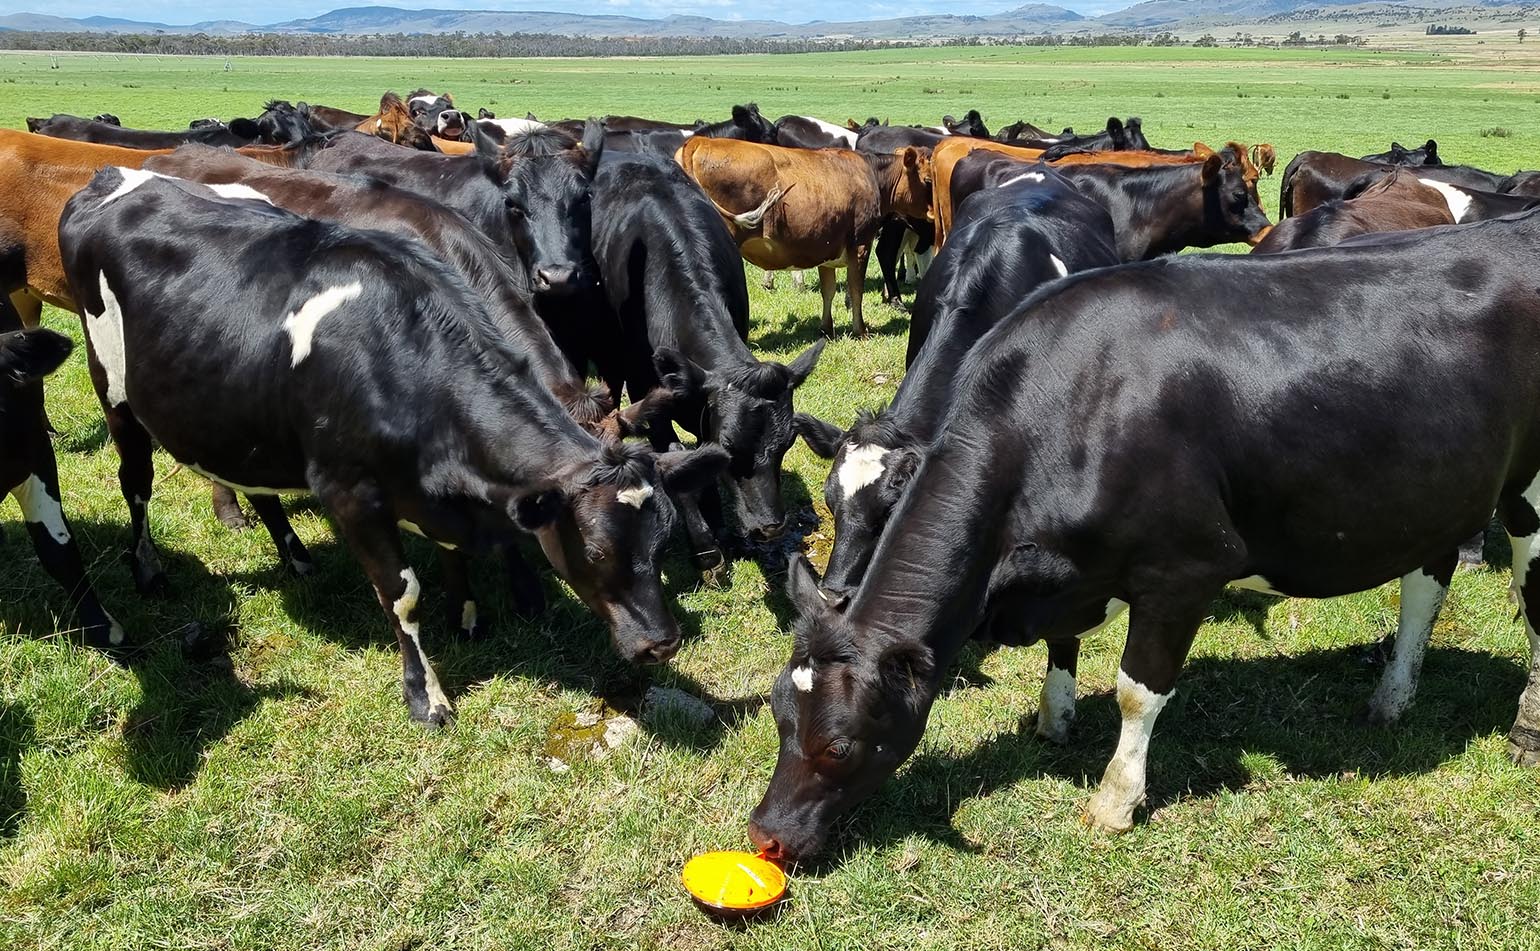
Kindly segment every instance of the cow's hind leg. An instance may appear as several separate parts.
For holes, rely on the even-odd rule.
[[[835,269],[831,267],[821,266],[818,270],[823,307],[821,331],[824,336],[832,339],[834,335],[834,328],[832,312],[833,302],[837,289],[837,277]]]
[[[1062,745],[1068,742],[1070,728],[1075,717],[1076,675],[1079,641],[1073,639],[1065,641],[1055,641],[1048,644],[1046,673],[1041,693],[1036,728],[1037,735],[1051,742]]]
[[[864,286],[872,246],[868,244],[855,248],[849,258],[850,263],[846,270],[847,288],[850,296],[853,332],[859,338],[865,338],[867,334],[863,313]]]
[[[153,486],[153,448],[149,434],[139,422],[125,403],[105,410],[109,433],[120,456],[119,477],[121,491],[130,511],[131,531],[131,545],[127,555],[136,587],[142,594],[163,593],[168,589],[167,579],[149,529],[147,512]]]
[[[1536,570],[1540,555],[1536,545],[1540,538],[1540,476],[1522,495],[1501,499],[1499,513],[1512,545],[1512,590],[1524,619],[1530,647],[1530,665],[1525,687],[1519,699],[1518,712],[1509,734],[1508,752],[1515,763],[1528,766],[1540,766],[1540,634],[1536,631],[1540,618],[1540,573]]]
[[[287,518],[280,499],[273,495],[248,495],[247,500],[268,531],[286,568],[298,576],[308,576],[315,571],[314,562],[305,546],[298,538]]]
[[[1117,680],[1117,698],[1122,720],[1119,741],[1098,788],[1086,806],[1084,820],[1091,827],[1111,832],[1125,832],[1133,827],[1135,810],[1145,801],[1147,753],[1156,720],[1174,692],[1177,678],[1210,597],[1198,599],[1141,598],[1133,603],[1128,635]]]
[[[443,574],[450,625],[460,636],[473,639],[480,637],[486,632],[470,582],[468,560],[461,551],[440,546],[439,555]]]
[[[420,582],[411,567],[406,563],[395,518],[388,514],[374,487],[360,486],[344,489],[331,489],[318,493],[332,514],[339,532],[360,562],[397,637],[403,665],[403,694],[413,720],[436,727],[447,725],[454,719],[454,707],[443,691],[435,671],[422,647],[419,622]]]
[[[34,448],[31,456],[35,470],[11,490],[21,509],[25,524],[40,562],[45,570],[66,592],[80,619],[86,642],[92,647],[110,652],[120,651],[125,645],[124,629],[103,608],[87,578],[79,552],[61,506],[56,468],[46,434],[38,433],[43,446]],[[40,456],[38,450],[46,450],[46,455]]]
[[[211,504],[217,520],[227,528],[233,531],[241,531],[249,527],[249,522],[241,508],[235,492],[226,486],[211,482]]]
[[[1400,603],[1398,627],[1390,660],[1369,703],[1367,717],[1370,722],[1383,725],[1396,722],[1409,706],[1415,695],[1422,663],[1437,616],[1447,593],[1458,555],[1451,551],[1448,556],[1404,576],[1400,582]]]

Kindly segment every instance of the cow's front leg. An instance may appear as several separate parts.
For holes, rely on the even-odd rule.
[[[1043,739],[1061,745],[1068,742],[1070,728],[1075,717],[1076,677],[1079,643],[1077,639],[1050,642],[1047,646],[1047,663],[1035,733]]]
[[[170,587],[150,531],[147,512],[153,488],[153,449],[150,436],[126,404],[104,408],[109,434],[120,456],[119,473],[120,489],[129,509],[132,541],[127,556],[136,587],[141,594],[163,594]]]
[[[227,528],[233,531],[244,531],[250,524],[241,508],[235,492],[228,487],[211,481],[211,504],[217,520]]]
[[[248,495],[247,500],[268,531],[286,568],[300,578],[314,573],[315,565],[308,551],[298,538],[286,516],[280,499],[273,495]]]
[[[446,609],[449,615],[450,628],[463,637],[473,639],[479,638],[485,634],[485,629],[470,582],[468,560],[460,550],[439,546],[439,554],[446,592]]]
[[[403,665],[403,695],[412,720],[439,728],[453,722],[454,708],[442,689],[436,673],[421,644],[419,617],[421,586],[417,576],[404,559],[397,522],[384,503],[378,490],[370,484],[317,491],[332,515],[339,532],[359,560],[396,635]]]
[[[510,543],[502,551],[506,578],[516,614],[527,620],[537,617],[544,612],[546,605],[545,594],[538,575],[514,544]]]
[[[1526,766],[1540,766],[1540,571],[1536,570],[1540,555],[1540,528],[1540,480],[1538,476],[1522,497],[1502,499],[1499,514],[1508,532],[1512,549],[1512,592],[1523,616],[1531,652],[1528,676],[1519,700],[1517,715],[1508,735],[1508,754],[1515,763]]]
[[[853,331],[858,338],[864,338],[868,335],[863,316],[864,285],[870,256],[871,246],[867,244],[853,249],[848,258],[850,263],[847,269],[847,288],[850,295]]]
[[[1120,665],[1116,691],[1122,722],[1118,745],[1104,772],[1101,784],[1086,806],[1084,821],[1093,828],[1111,832],[1126,832],[1133,827],[1135,811],[1146,799],[1146,764],[1149,744],[1158,716],[1174,692],[1176,680],[1210,597],[1190,601],[1176,602],[1162,598],[1145,598],[1133,602],[1128,637]]]
[[[834,335],[833,313],[832,308],[837,289],[837,276],[834,267],[820,266],[818,270],[823,307],[821,331],[824,336],[832,339]]]
[[[1415,694],[1423,660],[1438,613],[1445,598],[1456,563],[1458,553],[1452,552],[1447,557],[1404,576],[1400,582],[1400,603],[1398,628],[1390,660],[1369,703],[1367,717],[1370,722],[1383,725],[1397,721],[1410,704]]]

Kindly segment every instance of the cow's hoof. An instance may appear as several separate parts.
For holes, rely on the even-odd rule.
[[[1508,735],[1508,755],[1511,761],[1519,766],[1534,767],[1540,766],[1540,732],[1517,728]]]
[[[1105,796],[1099,789],[1087,803],[1081,817],[1082,823],[1093,830],[1109,834],[1122,834],[1131,831],[1134,826],[1134,813],[1142,798],[1129,802]]]
[[[298,578],[304,578],[313,575],[316,569],[314,563],[307,558],[295,558],[286,559],[285,566],[289,573]]]
[[[1380,728],[1387,728],[1395,726],[1399,723],[1402,711],[1390,709],[1371,700],[1355,715],[1355,722],[1359,727]]]
[[[168,577],[163,571],[139,571],[136,565],[133,573],[135,586],[141,596],[160,598],[169,596],[171,589]]]
[[[240,508],[216,513],[217,519],[223,526],[232,531],[239,532],[251,527],[251,522]]]
[[[1034,734],[1043,741],[1059,746],[1065,746],[1069,743],[1070,735],[1070,722],[1059,718],[1047,717],[1041,711],[1038,715]]]
[[[413,705],[410,709],[411,720],[427,728],[437,730],[453,725],[455,718],[455,712],[453,707],[440,704],[425,704],[421,707]]]

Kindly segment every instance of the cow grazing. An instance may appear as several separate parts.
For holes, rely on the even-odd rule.
[[[814,117],[794,115],[786,115],[775,121],[773,144],[786,147],[816,149],[825,148],[838,148],[855,149],[857,137],[856,132]]]
[[[1356,159],[1341,154],[1311,150],[1299,153],[1286,167],[1281,182],[1280,214],[1285,217],[1304,213],[1326,201],[1342,197],[1347,189],[1366,175],[1378,171],[1382,173],[1395,166]],[[1499,191],[1507,176],[1468,166],[1424,165],[1419,176],[1462,188],[1493,192]]]
[[[1347,199],[1327,201],[1304,214],[1284,219],[1253,247],[1252,254],[1267,254],[1312,247],[1327,247],[1359,235],[1430,227],[1456,223],[1441,191],[1417,181],[1415,170],[1408,168],[1382,176],[1355,191],[1350,189]]]
[[[1124,151],[1128,150],[1149,151],[1151,147],[1142,130],[1142,120],[1137,117],[1129,117],[1126,122],[1110,116],[1103,130],[1090,135],[1062,137],[1052,144],[1045,144],[1044,161],[1050,161],[1074,152]],[[1019,143],[1029,147],[1034,147],[1032,143]]]
[[[1540,354],[1522,345],[1540,318],[1540,211],[1490,222],[1354,239],[1350,245],[1271,256],[1188,256],[1086,272],[1049,285],[971,351],[954,407],[892,516],[905,530],[885,533],[861,585],[848,604],[825,601],[804,558],[794,563],[789,587],[800,611],[792,657],[771,692],[782,744],[774,774],[749,826],[754,843],[782,860],[817,851],[838,815],[865,798],[914,750],[949,666],[971,635],[1024,644],[1042,640],[1071,654],[1076,641],[1127,608],[1131,614],[1117,682],[1122,734],[1085,818],[1095,828],[1126,831],[1145,796],[1147,745],[1209,603],[1228,585],[1295,596],[1335,597],[1401,579],[1401,618],[1393,654],[1369,707],[1372,720],[1395,722],[1414,696],[1420,662],[1455,564],[1456,547],[1497,510],[1514,541],[1513,588],[1526,620],[1533,657],[1508,748],[1516,762],[1540,766],[1540,581],[1533,575],[1540,536]],[[1073,717],[1073,667],[1059,667],[1051,651],[1038,730]]]
[[[848,598],[860,581],[890,515],[952,402],[957,373],[971,347],[1039,287],[1067,274],[1118,263],[1113,223],[1107,212],[1046,165],[1024,169],[1015,161],[981,153],[966,160],[981,164],[991,184],[962,202],[953,239],[936,259],[917,292],[906,360],[908,369],[890,406],[875,412],[863,412],[848,432],[803,413],[797,416],[797,429],[814,453],[834,461],[823,491],[837,531],[822,585],[831,598]]]
[[[682,167],[701,187],[727,223],[745,259],[766,270],[818,268],[823,299],[822,333],[833,336],[832,304],[835,294],[835,268],[846,267],[854,333],[862,337],[866,332],[862,311],[865,274],[872,242],[883,219],[891,214],[926,217],[930,202],[930,161],[923,151],[910,148],[889,156],[858,151],[789,149],[771,145],[695,137],[687,141],[677,158]]]
[[[607,298],[620,324],[619,345],[594,357],[605,377],[622,377],[634,400],[663,384],[672,394],[671,421],[702,440],[722,446],[732,460],[721,480],[740,529],[756,540],[781,535],[787,518],[781,494],[782,461],[795,438],[793,391],[809,377],[823,348],[822,340],[788,365],[759,361],[747,347],[749,305],[742,264],[735,242],[712,205],[676,164],[652,156],[616,153],[601,163],[595,181],[593,248]],[[720,557],[713,539],[692,537],[692,551],[704,569]],[[654,448],[665,449],[673,439],[673,425],[666,421],[653,429]],[[702,510],[713,533],[722,528],[713,492]]]
[[[115,653],[126,647],[124,629],[103,608],[89,582],[69,524],[63,512],[55,455],[44,423],[42,378],[59,367],[73,348],[69,338],[44,328],[22,329],[18,314],[6,299],[0,297],[0,450],[0,494],[10,494],[16,501],[42,568],[62,586],[80,619],[86,644]]]
[[[1392,142],[1389,151],[1363,156],[1362,161],[1393,165],[1417,167],[1426,166],[1439,166],[1443,164],[1438,154],[1436,141],[1430,138],[1422,146],[1409,150],[1398,142]]]
[[[729,120],[708,124],[703,124],[687,129],[668,126],[660,128],[628,128],[606,125],[606,147],[617,152],[648,152],[670,158],[691,138],[725,139],[757,143],[774,143],[776,136],[775,126],[762,116],[756,103],[744,105],[734,105]]]
[[[248,119],[235,119],[228,125],[178,131],[161,131],[124,128],[117,124],[62,114],[56,114],[48,119],[30,118],[26,119],[29,132],[61,139],[145,150],[169,149],[188,143],[236,146],[245,145],[259,139],[260,131],[256,123]]]
[[[472,635],[480,626],[462,558],[488,549],[511,552],[522,532],[534,534],[554,567],[609,626],[616,647],[630,659],[662,662],[678,647],[678,628],[663,603],[657,561],[674,515],[663,490],[685,491],[713,480],[726,457],[715,449],[665,456],[602,442],[576,425],[542,387],[527,378],[527,361],[507,343],[463,281],[412,240],[305,219],[258,201],[226,199],[199,185],[109,168],[70,201],[60,222],[61,249],[84,314],[92,376],[123,462],[119,474],[132,517],[134,573],[142,585],[164,575],[144,516],[151,491],[150,433],[176,460],[246,493],[291,566],[309,562],[273,493],[290,490],[313,492],[362,564],[402,650],[406,700],[414,720],[443,725],[454,713],[421,646],[417,610],[422,588],[402,553],[398,524],[437,543],[445,559],[453,625]]]

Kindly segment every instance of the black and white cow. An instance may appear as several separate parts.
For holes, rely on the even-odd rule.
[[[44,328],[22,329],[20,318],[8,299],[0,296],[0,494],[10,494],[19,504],[27,532],[42,566],[65,591],[79,617],[87,645],[114,653],[126,648],[124,629],[104,610],[88,580],[68,521],[63,512],[55,457],[43,414],[43,378],[61,365],[73,349],[70,339]]]
[[[1508,747],[1516,762],[1540,766],[1540,451],[1540,351],[1527,344],[1540,317],[1540,211],[1488,222],[1355,239],[1347,245],[1268,256],[1185,256],[1086,272],[1047,286],[971,351],[952,412],[901,500],[856,594],[847,604],[825,601],[804,558],[793,565],[790,587],[801,613],[792,656],[771,692],[781,745],[773,779],[749,826],[754,843],[783,860],[818,850],[839,815],[870,795],[914,750],[950,663],[970,636],[1072,647],[1126,608],[1131,614],[1116,687],[1123,731],[1085,818],[1101,830],[1126,831],[1146,793],[1146,754],[1157,718],[1171,698],[1184,658],[1211,602],[1227,585],[1299,597],[1335,597],[1401,579],[1400,622],[1393,654],[1369,705],[1371,720],[1395,722],[1412,701],[1425,648],[1455,565],[1457,546],[1498,511],[1514,542],[1513,588],[1525,618],[1533,658]],[[1073,717],[1074,677],[1051,653],[1038,727]]]
[[[996,157],[987,160],[990,186],[969,196],[958,209],[957,228],[917,290],[907,358],[907,372],[891,404],[883,410],[861,413],[849,432],[806,414],[797,414],[797,429],[814,453],[834,461],[823,492],[837,531],[822,586],[834,598],[848,598],[859,583],[892,512],[953,401],[955,378],[972,346],[1040,286],[1067,274],[1119,263],[1112,220],[1105,210],[1046,165],[1029,166]]]
[[[727,138],[772,145],[777,137],[774,124],[762,116],[756,103],[732,106],[731,118],[715,123],[699,124],[689,129],[671,127],[655,128],[626,128],[606,125],[605,143],[607,148],[619,152],[647,152],[668,158],[672,157],[689,137]]]
[[[1486,220],[1524,211],[1540,203],[1540,198],[1525,195],[1482,190],[1448,183],[1425,175],[1423,169],[1418,169],[1418,181],[1440,193],[1445,200],[1455,223],[1460,224]]]
[[[398,525],[438,544],[450,593],[451,624],[468,635],[481,629],[464,555],[495,549],[511,556],[522,533],[533,533],[554,567],[609,627],[617,649],[630,660],[667,660],[679,646],[678,627],[663,602],[657,561],[675,515],[664,490],[685,491],[712,482],[726,459],[718,449],[664,456],[598,440],[573,422],[509,346],[463,281],[413,240],[299,217],[256,200],[223,198],[205,187],[133,170],[108,168],[68,202],[60,224],[61,254],[86,327],[92,376],[122,461],[119,480],[132,517],[134,575],[143,589],[165,579],[145,518],[152,481],[151,435],[180,463],[244,493],[293,568],[310,563],[275,494],[305,490],[316,496],[369,577],[402,650],[406,699],[414,720],[443,725],[454,713],[421,646],[417,608],[422,588],[403,555]]]
[[[423,88],[411,92],[405,99],[406,108],[414,123],[424,131],[447,139],[458,140],[466,131],[470,119],[467,115],[455,107],[452,94],[439,94]]]
[[[854,149],[857,136],[856,131],[811,116],[787,115],[774,122],[774,137],[771,143],[786,147],[809,148],[841,148]]]
[[[1503,181],[1497,189],[1500,193],[1522,195],[1532,197],[1540,197],[1540,171],[1531,170],[1517,172]]]
[[[813,371],[825,342],[821,340],[788,365],[758,360],[747,346],[749,303],[740,253],[719,212],[676,163],[646,154],[611,153],[601,162],[594,182],[593,249],[608,301],[619,322],[619,335],[594,333],[591,354],[617,396],[622,381],[635,400],[662,385],[672,393],[671,422],[727,451],[731,461],[721,481],[740,527],[750,538],[764,540],[782,534],[787,517],[781,491],[783,457],[795,440],[793,392]],[[687,522],[697,564],[708,569],[721,558],[714,541]],[[709,493],[701,508],[712,533],[722,530],[715,493]],[[653,430],[654,448],[665,449],[674,437],[673,425],[667,422]]]

